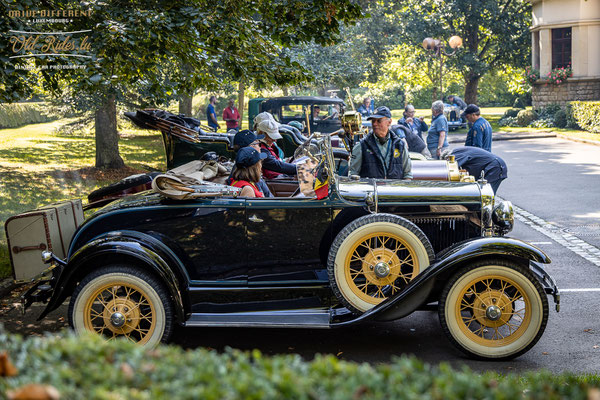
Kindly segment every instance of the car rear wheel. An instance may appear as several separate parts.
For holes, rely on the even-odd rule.
[[[479,359],[512,359],[526,352],[535,345],[544,332],[548,317],[548,304],[546,294],[537,279],[525,268],[517,264],[503,260],[494,260],[474,263],[455,274],[443,290],[439,305],[439,315],[442,328],[452,343],[469,356]]]
[[[386,299],[398,293],[433,261],[434,255],[433,247],[423,232],[413,223],[399,216],[388,214],[370,214],[357,219],[344,228],[336,237],[330,249],[328,259],[328,271],[330,283],[335,294],[344,306],[354,313],[363,313]]]
[[[173,325],[172,306],[169,300],[169,295],[161,283],[154,276],[134,267],[125,265],[114,265],[96,270],[82,280],[72,295],[69,307],[69,321],[75,332],[79,333],[88,331],[97,333],[110,340],[121,337],[142,345],[151,346],[168,341]]]

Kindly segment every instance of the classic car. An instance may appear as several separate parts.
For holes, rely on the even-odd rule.
[[[297,151],[300,196],[269,198],[240,198],[229,187],[216,184],[181,186],[179,198],[153,190],[130,195],[94,212],[74,233],[64,259],[47,250],[40,254],[49,267],[23,297],[25,307],[35,301],[48,301],[40,320],[70,297],[68,321],[76,332],[93,331],[110,339],[123,337],[147,346],[168,341],[175,323],[186,327],[249,327],[338,328],[369,321],[393,321],[423,309],[437,309],[442,328],[450,341],[470,357],[485,359],[510,359],[526,352],[541,338],[549,315],[548,295],[552,295],[558,312],[559,293],[555,283],[541,265],[551,261],[540,249],[519,240],[503,236],[513,228],[513,211],[510,202],[495,199],[491,187],[483,180],[470,182],[384,180],[336,176],[329,135],[313,134]]]
[[[279,123],[284,124],[288,124],[294,120],[302,124],[304,128],[302,132],[304,134],[311,132],[331,133],[341,128],[341,123],[340,118],[344,113],[346,106],[342,99],[335,97],[295,96],[287,97],[265,98],[250,99],[248,107],[249,111],[248,117],[249,119],[249,126],[252,126],[254,118],[258,113],[266,111],[272,114]],[[320,110],[318,117],[315,109],[317,106]],[[334,110],[334,107],[338,107],[337,114]]]
[[[444,106],[444,114],[448,122],[448,127],[450,131],[463,128],[467,126],[467,122],[466,119],[463,119],[461,109],[457,105],[445,103]]]

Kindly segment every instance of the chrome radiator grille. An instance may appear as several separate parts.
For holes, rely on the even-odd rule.
[[[478,235],[477,230],[471,226],[467,217],[463,215],[459,216],[418,217],[406,217],[412,222],[416,224],[425,234],[429,239],[433,247],[436,254],[442,250],[456,243]]]

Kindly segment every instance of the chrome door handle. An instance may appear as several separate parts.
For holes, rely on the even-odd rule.
[[[264,222],[264,220],[260,218],[259,218],[255,215],[253,215],[248,219],[252,222],[257,222],[255,223]]]

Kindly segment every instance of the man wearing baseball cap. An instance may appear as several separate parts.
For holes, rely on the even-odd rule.
[[[296,168],[295,164],[288,163],[282,160],[283,152],[276,144],[276,140],[283,138],[279,132],[279,125],[275,120],[269,119],[264,119],[256,126],[256,132],[261,135],[264,134],[264,138],[260,142],[260,151],[268,155],[267,156],[263,163],[263,174],[266,179],[274,179],[284,174],[293,176],[296,175]]]
[[[352,175],[359,175],[363,177],[383,179],[412,179],[411,164],[409,153],[404,141],[395,133],[390,130],[391,122],[391,113],[388,107],[382,106],[377,108],[373,114],[367,118],[372,122],[373,131],[367,135],[353,148],[350,162],[349,173]]]
[[[480,116],[480,111],[479,107],[473,104],[469,104],[463,113],[465,117],[472,125],[471,129],[468,131],[465,143],[465,146],[479,147],[491,153],[492,141],[492,128],[489,122],[484,118]]]

